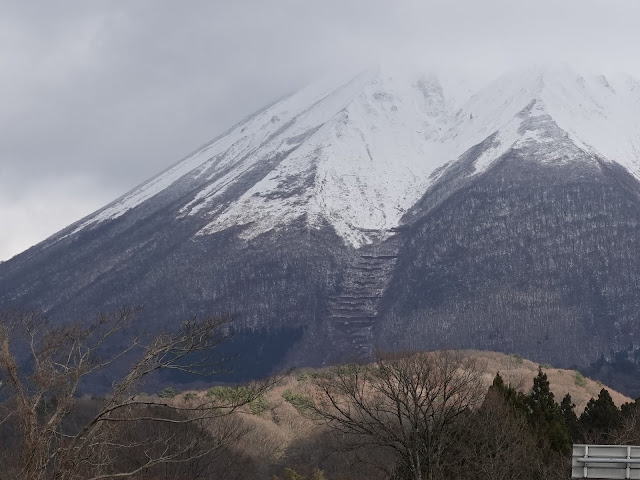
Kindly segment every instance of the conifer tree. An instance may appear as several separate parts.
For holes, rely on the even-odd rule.
[[[529,401],[528,403],[532,411],[533,416],[548,415],[555,413],[557,406],[554,395],[551,391],[547,375],[539,367],[538,374],[534,379],[532,391],[529,397]]]
[[[564,453],[569,451],[571,447],[571,441],[568,429],[562,416],[560,406],[555,402],[554,395],[551,391],[547,375],[539,368],[538,374],[534,379],[534,384],[531,394],[527,397],[526,402],[528,409],[528,418],[530,423],[538,435],[539,445],[544,450],[549,449],[553,451]]]
[[[561,402],[560,407],[561,414],[570,436],[571,442],[576,443],[582,441],[582,439],[578,422],[578,418],[575,412],[575,405],[572,401],[571,395],[567,393]]]
[[[601,443],[605,443],[613,430],[619,428],[622,420],[620,411],[614,403],[608,391],[603,388],[600,392],[597,399],[591,399],[580,418],[579,422],[585,434],[585,438],[590,441]]]
[[[499,372],[497,372],[492,384],[492,387],[500,393],[504,391],[505,386],[504,381],[502,377]]]
[[[506,404],[510,406],[516,414],[526,415],[527,411],[527,407],[525,401],[525,397],[522,393],[517,391],[512,385],[505,385],[504,381],[499,372],[498,372],[489,390],[492,390],[500,394],[504,399]]]

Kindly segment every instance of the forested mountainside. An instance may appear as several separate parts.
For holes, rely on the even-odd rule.
[[[486,348],[531,356],[537,361],[584,368],[635,395],[640,389],[633,378],[639,349],[638,222],[640,191],[640,83],[630,76],[606,77],[560,68],[531,68],[507,73],[474,93],[462,96],[454,83],[443,82],[436,76],[372,69],[348,79],[329,79],[313,85],[256,113],[181,161],[104,208],[0,265],[0,308],[41,308],[55,323],[76,320],[126,304],[144,305],[138,330],[152,333],[190,316],[233,315],[235,335],[228,347],[239,354],[235,378],[259,377],[274,369],[295,365],[325,365],[336,361],[371,360],[377,350],[441,348]]]
[[[461,184],[452,194],[445,188],[456,179],[448,179],[437,194],[427,195],[411,214],[416,218],[399,234],[405,239],[388,289],[383,300],[385,307],[378,340],[391,348],[410,348],[419,345],[457,347],[473,344],[485,348],[519,352],[541,361],[545,359],[565,365],[590,363],[596,357],[633,346],[632,357],[636,355],[639,334],[636,307],[640,301],[638,283],[639,251],[636,239],[640,222],[640,191],[637,181],[623,169],[595,158],[586,159],[579,165],[542,165],[535,160],[535,154],[509,152],[493,165],[488,173],[481,178]],[[396,330],[407,331],[402,336],[391,335]]]

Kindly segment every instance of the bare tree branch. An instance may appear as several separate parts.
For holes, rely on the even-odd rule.
[[[482,370],[476,362],[458,353],[445,351],[441,352],[381,356],[375,364],[368,366],[355,365],[335,368],[317,380],[313,409],[313,413],[329,426],[353,438],[353,446],[372,445],[384,448],[395,453],[409,476],[417,480],[436,478],[439,471],[439,464],[443,451],[450,439],[459,415],[478,405],[483,397],[484,387],[481,376]]]
[[[16,479],[35,480],[53,478],[63,480],[117,478],[132,477],[162,464],[180,464],[199,459],[222,447],[224,443],[212,442],[209,434],[201,434],[204,423],[228,415],[256,398],[270,388],[274,380],[254,384],[247,387],[248,395],[230,402],[210,397],[191,405],[178,405],[166,400],[140,399],[137,389],[146,377],[161,370],[176,370],[203,375],[219,372],[225,359],[217,356],[216,347],[230,336],[224,328],[230,319],[210,317],[189,319],[175,332],[165,331],[155,337],[145,338],[137,336],[123,343],[105,358],[100,358],[108,342],[131,324],[139,308],[125,307],[110,315],[99,314],[94,323],[87,325],[73,324],[51,327],[45,318],[33,312],[12,312],[0,315],[0,373],[4,392],[9,396],[2,406],[0,423],[13,422],[18,427],[20,456]],[[83,379],[112,366],[115,362],[135,354],[139,355],[123,378],[114,384],[112,390],[100,403],[95,413],[73,431],[65,427],[65,422],[77,403],[77,393]],[[143,430],[152,424],[164,425],[161,437],[123,441],[122,435],[135,425]],[[114,469],[114,461],[126,451],[136,454],[143,461],[128,469]],[[187,427],[194,428],[195,439],[178,443],[168,432]],[[28,353],[31,371],[22,373],[14,349]]]

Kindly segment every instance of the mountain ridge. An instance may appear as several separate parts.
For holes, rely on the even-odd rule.
[[[532,137],[538,131],[523,114],[529,107],[529,117],[546,117],[558,130],[546,140],[557,144],[564,132],[576,148],[607,156],[611,146],[593,147],[582,140],[591,123],[583,122],[575,128],[567,127],[571,115],[601,115],[604,108],[594,96],[583,95],[587,100],[571,107],[567,100],[550,108],[550,100],[567,91],[567,83],[573,81],[582,89],[600,87],[606,91],[614,91],[605,77],[586,77],[564,68],[552,70],[542,68],[507,74],[471,97],[454,114],[437,79],[421,75],[404,84],[375,70],[368,70],[335,88],[312,86],[279,102],[252,116],[161,174],[125,195],[118,201],[90,216],[75,231],[104,220],[116,218],[190,173],[196,180],[206,178],[197,194],[181,208],[180,215],[194,215],[208,208],[242,172],[246,172],[270,156],[283,156],[283,160],[245,192],[236,205],[219,207],[209,216],[216,217],[200,234],[215,232],[232,225],[254,223],[254,235],[272,229],[279,222],[266,220],[267,216],[285,223],[306,214],[311,225],[318,216],[327,217],[343,238],[357,247],[369,242],[357,228],[383,230],[399,226],[399,211],[405,213],[430,186],[429,178],[435,169],[454,161],[467,150],[497,133],[495,147],[476,163],[478,172],[518,142],[545,140]],[[367,169],[373,169],[373,176],[387,175],[404,184],[398,189],[409,193],[399,198],[367,176]],[[350,194],[364,215],[344,218],[345,204],[333,205],[329,198]],[[298,194],[291,190],[279,192],[278,185],[288,184],[287,179],[307,174],[307,184],[300,185]],[[316,187],[308,199],[303,194],[318,176],[334,189],[324,193],[321,186]],[[637,177],[640,170],[638,161],[630,162],[622,155],[614,159]],[[636,134],[621,151],[640,148],[640,137]],[[416,93],[422,94],[428,108],[415,112],[411,107],[418,104]],[[366,184],[364,193],[358,193],[358,186],[348,181],[349,175]],[[330,159],[350,158],[350,166],[332,164]],[[279,197],[287,205],[281,209],[268,200]],[[507,99],[501,103],[495,99],[496,92]],[[231,168],[227,175],[219,175],[224,168]],[[305,102],[312,102],[309,108],[300,107]],[[627,77],[630,85],[640,84]],[[409,174],[398,171],[409,168]],[[337,144],[343,149],[334,151]],[[640,102],[640,88],[636,100]],[[413,128],[419,136],[410,133]]]
[[[407,75],[372,69],[348,79],[317,84],[266,107],[126,195],[0,266],[0,304],[42,308],[57,319],[74,318],[127,303],[147,303],[144,322],[151,330],[168,326],[172,318],[209,313],[236,313],[237,348],[247,350],[243,373],[255,371],[255,351],[270,352],[260,361],[269,366],[330,363],[356,358],[369,361],[377,349],[488,348],[520,353],[531,358],[567,366],[582,366],[624,350],[640,359],[639,319],[632,306],[640,303],[633,286],[639,284],[640,254],[633,240],[640,232],[640,155],[634,156],[640,137],[633,126],[640,123],[640,89],[630,77],[610,78],[576,73],[567,67],[530,69],[505,74],[466,99],[446,94],[455,88],[441,84],[433,74]]]

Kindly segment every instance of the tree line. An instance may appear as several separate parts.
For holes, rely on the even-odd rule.
[[[596,398],[592,398],[579,416],[569,393],[558,402],[551,390],[547,374],[540,367],[530,392],[521,392],[505,382],[499,372],[487,389],[482,377],[484,370],[477,360],[454,351],[385,355],[372,364],[335,367],[316,377],[308,391],[307,413],[341,437],[337,450],[344,452],[358,452],[353,463],[367,466],[360,477],[351,472],[341,477],[339,472],[332,472],[335,478],[368,478],[415,480],[471,479],[475,480],[526,479],[570,479],[571,452],[573,443],[606,444],[640,444],[640,405],[637,401],[617,407],[604,387]],[[301,466],[303,472],[310,472],[309,467]]]
[[[371,480],[522,479],[569,479],[571,443],[640,444],[640,410],[636,401],[617,408],[606,388],[578,415],[569,393],[559,403],[551,391],[546,373],[540,368],[529,393],[518,391],[498,373],[488,387],[480,361],[456,351],[380,355],[374,363],[334,366],[300,378],[298,390],[282,392],[282,402],[292,405],[300,416],[285,419],[264,399],[279,383],[278,377],[241,386],[215,386],[205,395],[188,394],[181,399],[141,394],[145,380],[165,369],[205,375],[224,369],[225,359],[217,354],[219,345],[228,339],[228,319],[208,317],[188,320],[175,329],[151,337],[139,333],[114,347],[107,340],[121,334],[135,319],[137,308],[124,308],[86,323],[51,325],[38,313],[11,312],[0,315],[0,470],[4,477],[19,480],[180,479]],[[129,364],[127,374],[113,382],[110,391],[97,397],[79,395],[85,379],[105,374],[117,361]],[[307,422],[314,426],[281,449],[267,428],[265,414],[270,408],[272,422]]]

